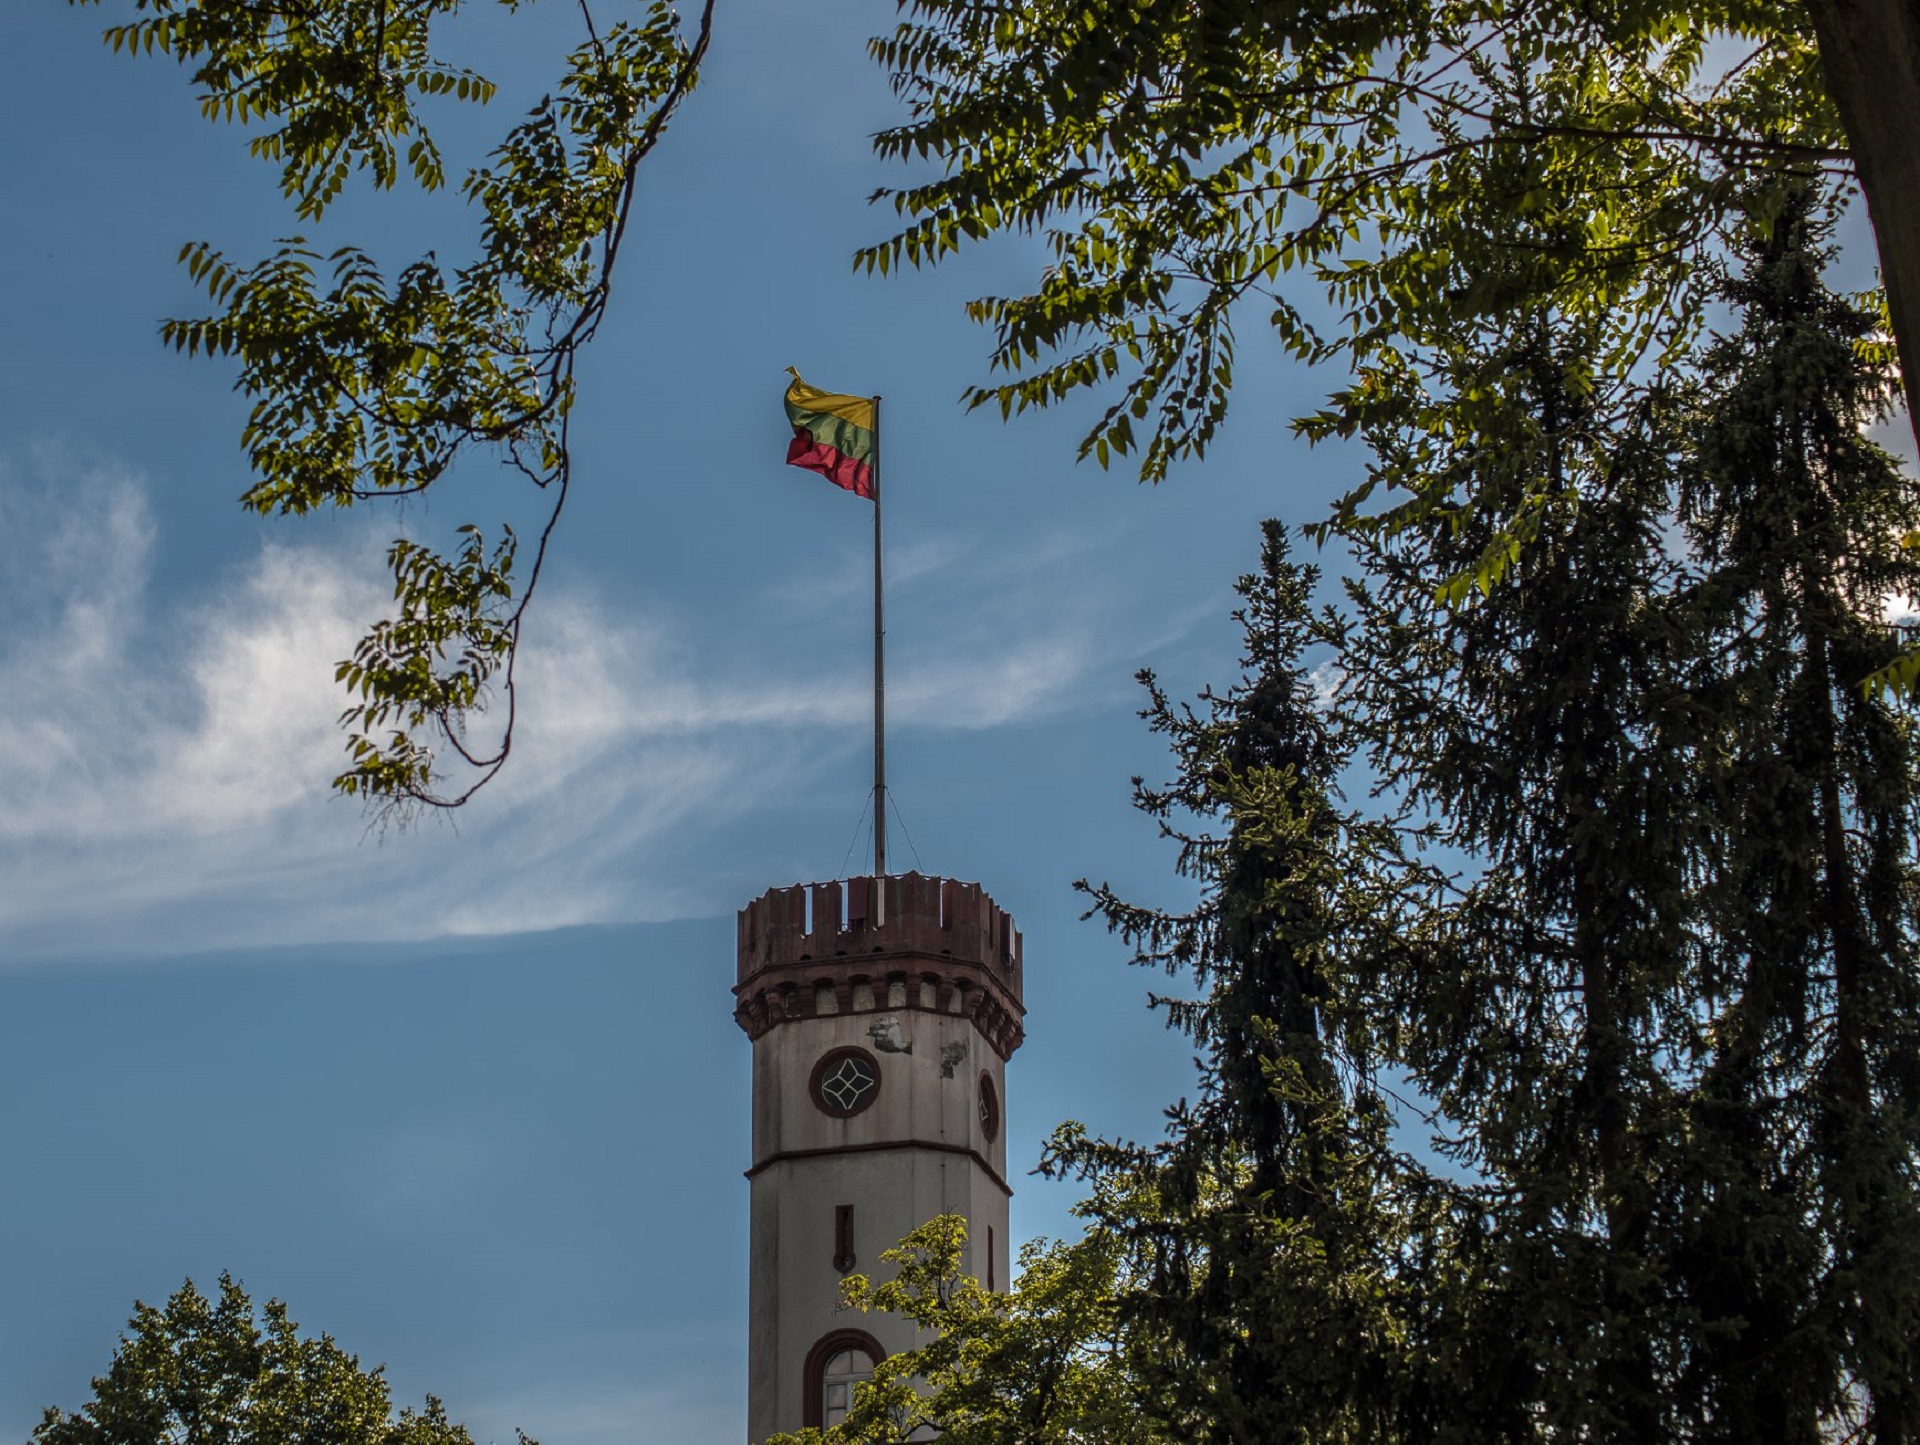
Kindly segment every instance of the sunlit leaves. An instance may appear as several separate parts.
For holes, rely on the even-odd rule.
[[[993,367],[1005,377],[968,395],[1009,414],[1087,390],[1118,393],[1082,442],[1082,456],[1138,455],[1141,476],[1158,481],[1178,458],[1202,455],[1224,417],[1232,381],[1233,333],[1252,305],[1294,358],[1368,361],[1474,317],[1501,317],[1540,301],[1581,317],[1615,318],[1604,356],[1617,374],[1683,341],[1700,304],[1695,263],[1712,249],[1720,222],[1788,172],[1844,163],[1803,16],[1769,0],[1701,8],[1638,0],[1603,7],[1519,6],[1504,0],[1415,0],[1335,9],[1280,0],[1204,0],[1199,3],[911,0],[906,21],[871,47],[910,109],[910,121],[879,138],[883,155],[940,164],[939,174],[885,193],[906,226],[860,258],[871,269],[932,263],[999,231],[1040,236],[1052,261],[1028,295],[978,300],[969,314],[994,331]]]
[[[378,188],[390,188],[405,171],[429,190],[444,183],[440,155],[415,109],[420,97],[433,96],[480,104],[492,98],[494,86],[482,77],[434,59],[431,30],[436,19],[459,9],[460,0],[324,0],[300,4],[263,4],[256,0],[132,0],[142,19],[108,28],[104,38],[114,51],[169,54],[191,70],[205,118],[250,124],[261,131],[248,144],[253,155],[281,166],[282,187],[303,219],[318,219],[356,170],[365,171]]]
[[[202,243],[187,247],[182,259],[222,312],[207,319],[168,321],[162,335],[179,350],[237,357],[240,390],[257,398],[242,436],[256,478],[243,499],[253,510],[296,513],[376,495],[414,493],[432,485],[468,443],[507,443],[536,448],[556,444],[562,405],[555,405],[523,336],[526,314],[481,267],[448,278],[431,260],[411,265],[389,284],[368,255],[349,247],[322,258],[296,237],[263,263],[239,268]]]
[[[658,112],[682,84],[688,56],[679,39],[677,17],[667,5],[655,4],[642,25],[619,23],[571,56],[557,96],[543,99],[526,120],[510,131],[488,165],[470,175],[464,189],[485,211],[483,238],[487,253],[534,303],[585,305],[595,284],[604,284],[605,241],[616,236],[631,184],[630,156],[644,142]]]
[[[464,744],[464,719],[485,704],[488,681],[509,662],[515,644],[512,571],[518,541],[509,529],[490,554],[476,527],[462,526],[465,544],[451,562],[419,544],[399,540],[388,555],[400,616],[380,622],[337,669],[334,678],[360,699],[342,714],[356,768],[341,781],[346,794],[404,794],[431,786],[434,755],[415,740],[424,730],[436,731],[471,764],[477,761]]]
[[[1123,1287],[1120,1254],[1111,1240],[1095,1236],[1067,1246],[1036,1240],[1021,1251],[1019,1287],[1008,1293],[991,1292],[965,1272],[967,1225],[959,1216],[943,1215],[928,1222],[881,1256],[887,1279],[849,1278],[845,1300],[851,1309],[894,1314],[920,1327],[923,1344],[879,1363],[872,1380],[855,1388],[852,1409],[841,1426],[772,1437],[766,1445],[854,1445],[919,1437],[914,1432],[932,1430],[952,1445],[1061,1445],[1098,1441],[1105,1445],[1172,1445],[1169,1438],[1129,1406],[1133,1382],[1123,1359],[1126,1346],[1114,1329]]]
[[[518,569],[512,530],[490,551],[470,524],[452,557],[410,538],[390,549],[396,614],[376,624],[337,673],[356,700],[345,712],[351,765],[334,787],[383,807],[458,806],[500,769],[511,750],[515,712],[513,673],[521,624],[572,476],[569,430],[577,357],[604,315],[638,168],[695,82],[711,29],[712,0],[689,40],[669,4],[655,0],[634,19],[601,26],[583,4],[584,40],[567,56],[555,90],[508,132],[461,188],[479,219],[472,261],[450,269],[431,254],[391,272],[356,245],[320,248],[295,235],[259,262],[235,261],[204,241],[183,247],[181,259],[215,311],[165,323],[162,337],[182,353],[232,359],[251,407],[241,439],[254,475],[242,501],[256,512],[293,513],[427,493],[467,454],[491,455],[532,487],[545,514],[527,563]],[[249,0],[130,0],[141,18],[106,31],[112,49],[172,55],[192,71],[206,117],[250,126],[252,154],[277,165],[296,216],[316,222],[355,174],[386,190],[407,176],[429,191],[444,185],[441,156],[418,111],[422,97],[481,103],[494,94],[490,81],[435,59],[431,26],[460,10],[460,0],[321,0],[283,7]],[[498,687],[505,703],[486,743],[471,739],[467,725]]]

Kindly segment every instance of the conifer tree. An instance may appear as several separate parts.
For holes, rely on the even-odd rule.
[[[1370,584],[1351,589],[1359,619],[1346,652],[1345,719],[1367,746],[1380,782],[1425,821],[1426,836],[1462,861],[1463,893],[1422,918],[1408,948],[1383,960],[1378,991],[1397,1030],[1396,1060],[1442,1115],[1437,1148],[1472,1178],[1481,1214],[1459,1266],[1486,1312],[1472,1329],[1444,1314],[1430,1345],[1456,1385],[1443,1438],[1664,1439],[1672,1404],[1663,1387],[1676,1323],[1659,1291],[1649,1244],[1677,1101],[1663,1064],[1687,1024],[1683,973],[1690,940],[1688,858],[1702,821],[1687,794],[1673,677],[1678,636],[1660,601],[1673,572],[1659,529],[1672,474],[1673,430],[1660,395],[1610,405],[1590,388],[1589,333],[1571,318],[1540,316],[1513,338],[1472,332],[1436,355],[1425,378],[1397,377],[1408,398],[1369,430],[1378,473],[1400,473],[1418,501],[1392,525],[1350,532]],[[1531,492],[1550,497],[1500,583],[1470,602],[1447,589],[1498,539],[1475,498],[1498,510]]]
[[[1147,717],[1175,752],[1176,781],[1136,792],[1201,890],[1191,913],[1164,913],[1094,889],[1095,910],[1148,962],[1199,981],[1200,996],[1166,1005],[1203,1048],[1202,1088],[1155,1148],[1059,1135],[1050,1164],[1094,1179],[1087,1238],[1048,1258],[1045,1299],[921,1320],[960,1332],[941,1399],[1021,1400],[1026,1364],[996,1383],[990,1361],[1073,1357],[1090,1363],[1075,1396],[1178,1441],[1904,1442],[1917,1436],[1915,1339],[1920,1339],[1920,978],[1914,824],[1920,777],[1911,717],[1865,684],[1902,649],[1885,600],[1920,592],[1920,509],[1912,482],[1862,435],[1891,385],[1869,316],[1822,288],[1819,213],[1804,197],[1770,226],[1724,294],[1738,324],[1695,375],[1611,390],[1593,385],[1592,328],[1546,312],[1517,334],[1471,327],[1405,365],[1360,378],[1375,480],[1410,499],[1375,521],[1339,520],[1360,570],[1344,621],[1308,615],[1313,572],[1291,565],[1271,523],[1261,572],[1244,580],[1242,684],[1182,708],[1152,683]],[[1395,1152],[1387,1130],[1430,1108],[1440,1174]],[[1337,787],[1363,761],[1382,803],[1364,820]],[[1326,646],[1344,681],[1316,691],[1303,659]],[[1076,1406],[1031,1439],[1092,1439]],[[1473,593],[1498,548],[1498,583]]]
[[[1493,1305],[1505,1339],[1444,1328],[1430,1342],[1459,1378],[1483,1383],[1455,1401],[1456,1421],[1505,1438],[1792,1441],[1913,1439],[1916,1323],[1915,1130],[1914,807],[1912,724],[1861,685],[1900,652],[1882,606],[1916,590],[1914,488],[1861,433],[1889,392],[1870,317],[1823,291],[1812,200],[1801,198],[1724,292],[1743,325],[1709,352],[1703,376],[1629,390],[1606,406],[1575,321],[1555,316],[1507,344],[1473,334],[1375,388],[1375,470],[1414,499],[1378,524],[1346,528],[1371,583],[1357,589],[1345,717],[1366,741],[1380,782],[1426,815],[1471,880],[1460,902],[1431,914],[1379,986],[1404,1041],[1393,1053],[1451,1130],[1441,1148],[1479,1175],[1483,1233],[1454,1265]],[[1461,586],[1505,540],[1463,498],[1500,500],[1530,487],[1545,497],[1499,583],[1472,599]]]
[[[1130,904],[1105,887],[1090,889],[1096,911],[1136,950],[1136,961],[1197,982],[1198,997],[1159,1001],[1203,1050],[1198,1100],[1172,1109],[1167,1140],[1151,1146],[1093,1139],[1073,1125],[1056,1133],[1046,1167],[1092,1180],[1083,1239],[1031,1254],[1014,1296],[999,1303],[951,1275],[959,1258],[951,1220],[920,1232],[893,1259],[901,1274],[876,1290],[856,1281],[854,1303],[897,1309],[940,1336],[937,1342],[884,1363],[842,1427],[792,1438],[855,1443],[918,1421],[960,1440],[1106,1440],[1121,1420],[1139,1441],[1278,1442],[1404,1439],[1426,1405],[1409,1346],[1430,1261],[1444,1257],[1451,1192],[1392,1148],[1369,1003],[1354,992],[1347,956],[1361,938],[1388,929],[1407,885],[1390,825],[1361,822],[1340,802],[1335,779],[1348,757],[1304,659],[1335,638],[1308,610],[1316,573],[1288,561],[1284,528],[1268,524],[1260,571],[1240,580],[1245,651],[1240,685],[1176,705],[1148,673],[1148,722],[1171,743],[1177,777],[1163,789],[1136,783],[1137,804],[1179,843],[1178,870],[1200,884],[1199,903],[1184,914]]]
[[[1915,955],[1915,811],[1920,789],[1911,719],[1859,684],[1897,655],[1899,639],[1883,618],[1888,599],[1920,593],[1920,564],[1902,542],[1920,522],[1914,486],[1862,431],[1885,412],[1891,377],[1875,363],[1874,318],[1823,287],[1824,227],[1804,196],[1751,247],[1746,271],[1726,286],[1744,324],[1708,353],[1700,439],[1680,497],[1689,543],[1703,574],[1693,594],[1714,680],[1707,694],[1720,733],[1698,786],[1721,822],[1711,863],[1701,994],[1713,1028],[1688,1126],[1719,1166],[1689,1202],[1685,1286],[1702,1322],[1695,1373],[1708,1439],[1812,1440],[1839,1422],[1890,1443],[1920,1436],[1920,1204],[1913,1173],[1920,1128],[1920,973]]]
[[[1137,1288],[1121,1302],[1120,1328],[1134,1332],[1147,1407],[1170,1401],[1169,1432],[1198,1443],[1398,1438],[1416,1393],[1406,1363],[1418,1259],[1444,1225],[1444,1191],[1392,1148],[1369,1001],[1356,992],[1349,956],[1396,913],[1405,881],[1386,825],[1364,823],[1341,804],[1336,779],[1349,754],[1304,662],[1308,650],[1335,637],[1308,609],[1318,573],[1288,562],[1284,528],[1267,524],[1260,572],[1241,578],[1242,682],[1224,693],[1203,692],[1199,707],[1175,706],[1147,673],[1149,726],[1168,737],[1178,775],[1165,789],[1136,784],[1136,803],[1179,843],[1178,871],[1201,884],[1200,902],[1186,914],[1135,906],[1104,887],[1091,890],[1096,912],[1136,951],[1136,961],[1193,976],[1201,996],[1165,1003],[1172,1021],[1204,1048],[1199,1099],[1172,1111],[1168,1143],[1148,1150],[1062,1137],[1050,1163],[1127,1184],[1095,1194],[1094,1228],[1126,1243]]]

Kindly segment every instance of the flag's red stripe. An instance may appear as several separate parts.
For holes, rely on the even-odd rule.
[[[873,495],[872,472],[868,463],[845,455],[836,449],[821,443],[803,428],[797,426],[787,454],[788,464],[820,473],[835,484],[861,497],[871,499]]]

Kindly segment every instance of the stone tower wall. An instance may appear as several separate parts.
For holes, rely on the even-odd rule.
[[[878,1253],[938,1213],[958,1213],[969,1219],[969,1271],[1004,1288],[1010,1262],[1005,1120],[1005,1061],[1021,1041],[1020,939],[1009,918],[977,885],[907,874],[883,880],[884,898],[870,878],[771,890],[740,912],[736,1019],[753,1041],[753,1134],[749,1378],[749,1441],[805,1424],[807,1360],[835,1333],[856,1328],[885,1354],[916,1344],[910,1328],[886,1316],[851,1315],[837,1307],[842,1274],[881,1272]],[[814,1101],[813,1074],[829,1051],[863,1051],[879,1071],[880,1088],[871,1105],[846,1118],[825,1112]],[[837,1256],[837,1214],[850,1205],[855,1213],[851,1264]],[[999,1115],[990,1131],[978,1111],[983,1080]]]

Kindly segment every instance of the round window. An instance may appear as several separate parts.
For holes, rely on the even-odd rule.
[[[872,1055],[859,1048],[845,1047],[830,1051],[815,1065],[811,1082],[811,1093],[816,1106],[833,1117],[850,1117],[867,1109],[877,1096],[880,1085],[879,1067]]]
[[[978,1092],[978,1112],[982,1133],[986,1140],[991,1141],[996,1138],[999,1125],[999,1111],[997,1098],[991,1076],[983,1072],[980,1077]]]

